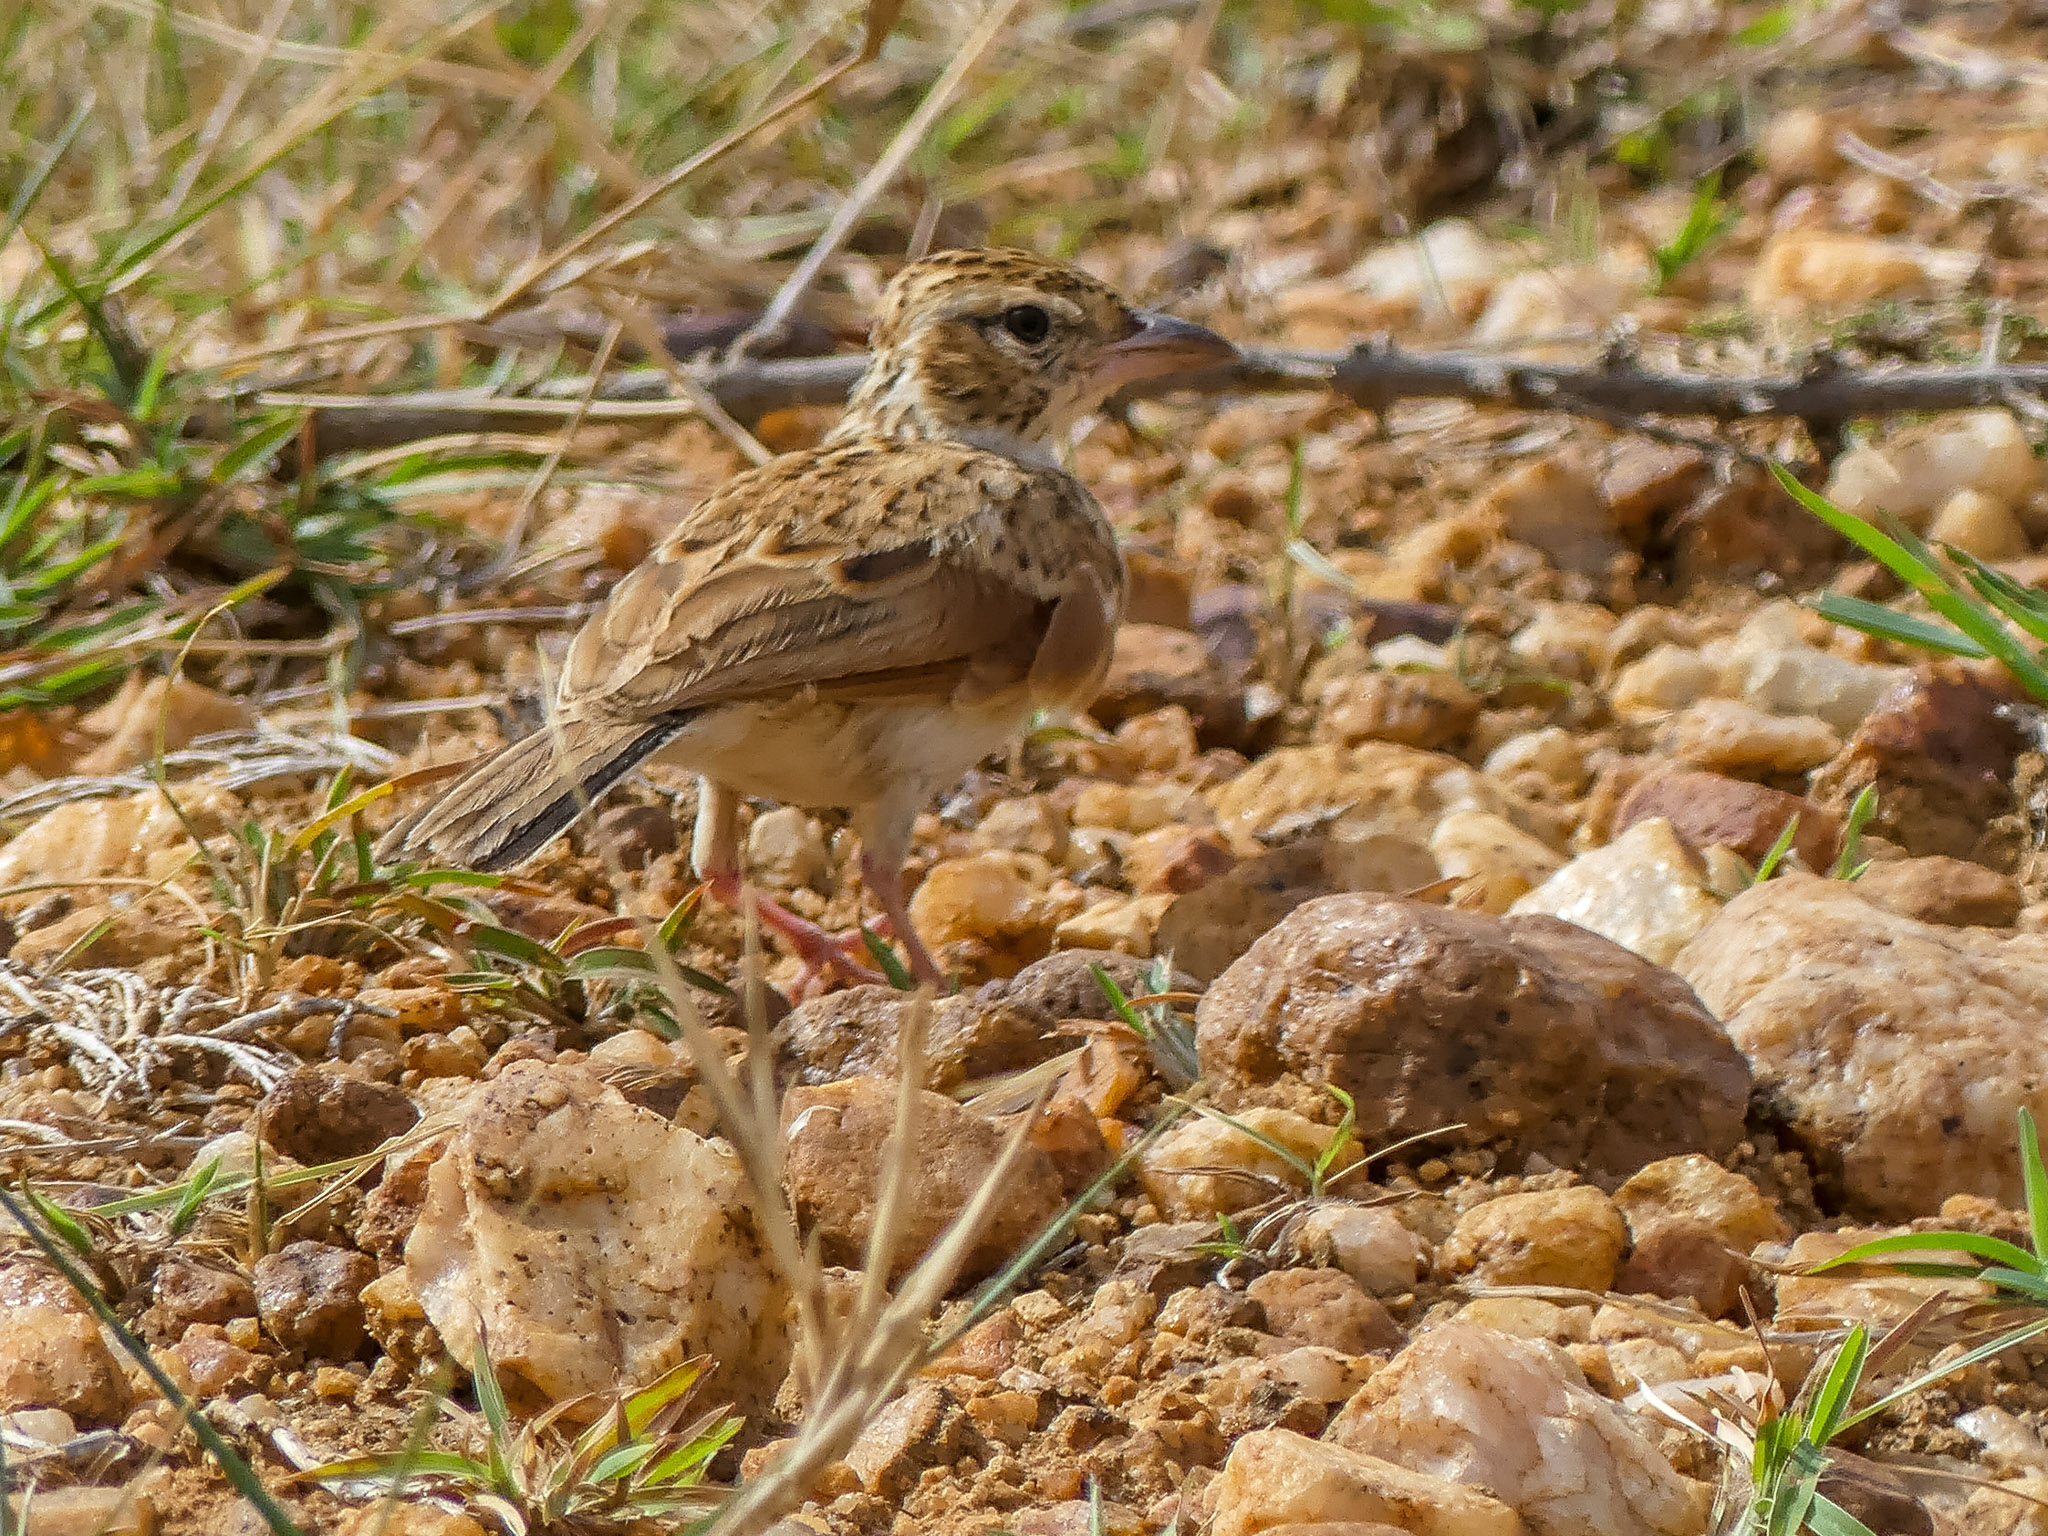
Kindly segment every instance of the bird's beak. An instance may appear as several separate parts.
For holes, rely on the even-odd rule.
[[[1136,381],[1215,368],[1240,361],[1240,354],[1234,346],[1199,324],[1154,311],[1136,312],[1137,329],[1128,337],[1100,351],[1089,369],[1089,382],[1106,396]]]

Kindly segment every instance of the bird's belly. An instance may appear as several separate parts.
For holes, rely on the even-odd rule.
[[[970,711],[929,701],[877,700],[834,702],[796,699],[773,704],[723,706],[698,719],[659,754],[662,760],[706,775],[742,793],[811,808],[852,807],[876,802],[912,781],[932,792],[957,780],[968,768],[1016,737],[1028,717],[1028,708],[1011,702]]]

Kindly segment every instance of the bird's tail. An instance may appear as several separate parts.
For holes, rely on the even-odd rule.
[[[561,834],[602,793],[673,738],[687,722],[687,714],[652,721],[616,722],[593,720],[557,721],[480,760],[430,807],[391,830],[379,851],[385,858],[426,857],[460,868],[497,871],[519,863]]]

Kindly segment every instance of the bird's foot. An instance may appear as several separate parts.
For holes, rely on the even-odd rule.
[[[751,900],[764,927],[782,936],[804,965],[795,990],[799,998],[815,995],[829,977],[837,976],[852,984],[886,984],[887,978],[855,957],[866,952],[857,931],[849,936],[837,935],[793,912],[764,893],[744,888],[736,875],[715,877],[709,882],[713,895],[723,904],[742,912],[746,901]]]

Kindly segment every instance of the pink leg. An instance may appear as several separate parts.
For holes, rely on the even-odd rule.
[[[919,980],[943,988],[948,980],[926,948],[909,918],[903,893],[900,866],[863,848],[860,861],[863,881],[882,909],[889,931],[903,946],[908,954],[912,974]]]
[[[713,896],[725,905],[743,913],[745,900],[752,899],[763,926],[783,936],[806,966],[807,974],[799,990],[808,990],[811,980],[834,973],[855,984],[882,984],[887,980],[878,972],[853,960],[845,942],[817,924],[799,916],[757,889],[745,887],[736,873],[713,874],[708,881]]]

